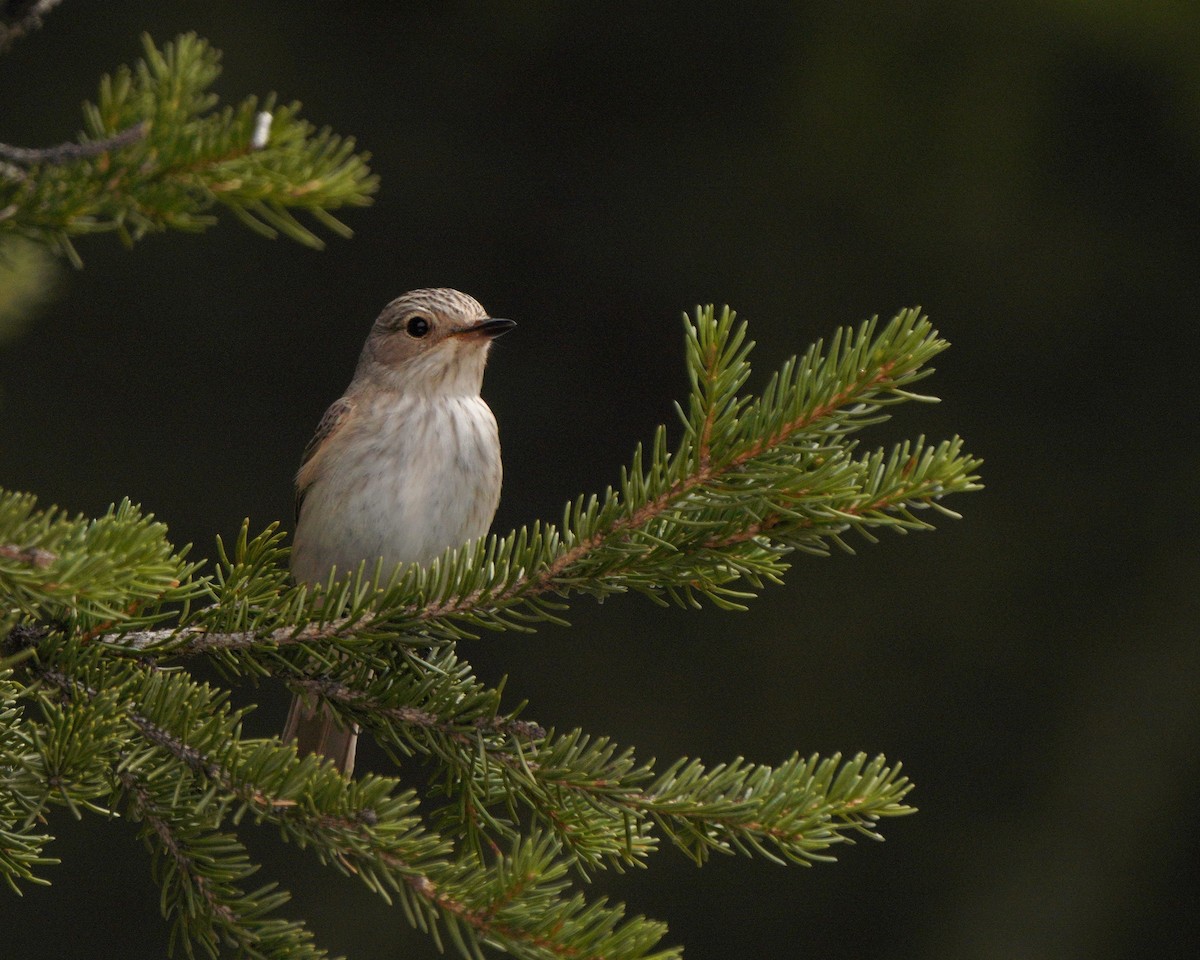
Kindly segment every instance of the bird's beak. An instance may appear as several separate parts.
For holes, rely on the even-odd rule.
[[[455,332],[455,336],[485,337],[489,339],[496,339],[516,326],[515,321],[509,319],[493,318],[487,318]]]

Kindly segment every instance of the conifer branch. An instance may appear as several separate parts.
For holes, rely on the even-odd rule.
[[[11,669],[0,669],[0,810],[0,874],[14,894],[20,895],[22,882],[45,885],[49,882],[34,872],[41,867],[56,864],[57,860],[44,855],[43,850],[52,838],[38,828],[39,798],[46,790],[36,743],[23,726],[23,710],[18,705],[20,686],[13,681]]]
[[[236,917],[232,909],[222,902],[206,879],[197,869],[193,858],[185,848],[185,844],[172,827],[169,816],[161,816],[155,812],[154,803],[146,787],[134,776],[127,771],[119,771],[118,779],[130,797],[135,818],[147,825],[157,839],[160,847],[174,864],[176,873],[181,877],[183,883],[198,895],[203,911],[227,929],[236,928]],[[194,901],[196,896],[186,896],[187,900]]]
[[[690,376],[694,386],[679,447],[668,454],[665,430],[659,428],[648,464],[640,447],[617,489],[569,504],[561,527],[539,523],[451,551],[430,566],[358,572],[317,592],[289,586],[285,576],[257,580],[283,556],[275,527],[251,540],[245,529],[212,590],[214,602],[172,630],[146,629],[111,638],[113,645],[166,656],[224,653],[231,669],[243,669],[260,654],[364,638],[422,645],[474,636],[476,630],[528,630],[536,622],[560,622],[561,600],[579,592],[599,597],[630,591],[695,607],[704,599],[726,608],[740,609],[751,593],[729,585],[738,580],[753,590],[782,578],[792,551],[825,554],[831,545],[852,551],[842,534],[853,529],[870,541],[876,528],[904,532],[933,529],[919,514],[929,510],[955,517],[941,502],[948,495],[976,490],[979,461],[965,454],[958,438],[932,445],[922,439],[859,455],[852,434],[887,419],[885,408],[895,403],[934,399],[913,394],[910,387],[930,373],[927,362],[947,346],[917,310],[903,311],[880,331],[876,321],[839,332],[826,350],[821,343],[784,365],[758,398],[738,396],[749,374],[745,330],[727,309],[719,318],[710,308],[687,322]]]
[[[123,67],[102,79],[97,104],[84,104],[85,131],[77,143],[42,149],[0,146],[0,213],[0,233],[18,234],[50,245],[80,265],[71,237],[110,230],[129,246],[149,233],[173,229],[199,232],[216,221],[209,211],[221,205],[252,229],[270,238],[281,234],[318,249],[324,241],[296,218],[293,211],[306,211],[324,228],[345,237],[351,231],[330,212],[342,207],[367,205],[379,185],[353,141],[316,128],[299,117],[299,104],[277,105],[274,97],[245,99],[236,107],[217,108],[217,97],[208,91],[220,72],[220,54],[193,34],[185,34],[160,49],[147,37],[143,37],[144,58],[132,68]]]
[[[257,870],[243,847],[232,834],[217,832],[211,821],[194,826],[180,822],[179,805],[183,799],[176,784],[155,783],[121,768],[115,776],[127,795],[132,816],[144,824],[143,838],[156,857],[155,880],[164,888],[163,907],[168,920],[173,918],[170,947],[180,946],[188,957],[195,957],[197,947],[214,960],[223,954],[222,943],[235,947],[238,956],[263,960],[322,960],[329,954],[314,945],[311,933],[299,922],[264,916],[287,900],[287,895],[266,886],[247,895],[239,884]],[[203,794],[185,797],[193,803],[203,803]]]
[[[501,688],[482,684],[456,650],[460,638],[560,622],[567,598],[635,592],[661,602],[736,608],[785,572],[792,553],[849,549],[844,534],[929,530],[923,510],[955,516],[941,500],[977,488],[977,463],[956,439],[933,444],[921,439],[863,452],[855,434],[885,419],[888,405],[924,399],[911,391],[945,344],[916,310],[847,331],[785,364],[758,395],[745,395],[750,344],[731,312],[708,308],[686,322],[690,395],[679,411],[683,434],[672,450],[662,428],[609,491],[568,505],[561,525],[538,524],[452,550],[431,565],[388,571],[365,565],[316,589],[291,583],[277,524],[252,537],[247,526],[207,573],[168,543],[164,527],[126,502],[93,520],[37,508],[32,496],[0,492],[0,868],[9,886],[38,881],[47,837],[32,829],[49,805],[63,805],[78,815],[119,805],[143,823],[175,943],[214,956],[227,943],[246,956],[321,957],[303,926],[272,915],[288,895],[272,887],[242,889],[254,866],[230,830],[245,819],[267,825],[402,909],[412,923],[474,959],[488,946],[517,957],[625,960],[678,955],[657,949],[664,927],[572,892],[571,877],[587,880],[592,869],[644,863],[664,838],[699,863],[719,852],[811,865],[860,835],[877,840],[881,818],[908,814],[909,780],[882,758],[794,755],[774,768],[741,760],[713,766],[681,760],[661,771],[606,738],[547,730],[503,703]],[[201,656],[231,676],[275,677],[369,732],[392,758],[428,757],[435,770],[426,810],[399,779],[373,776],[347,781],[330,766],[277,741],[246,738],[224,692],[193,680],[178,664]]]
[[[546,730],[536,723],[511,717],[481,716],[465,725],[455,723],[433,712],[410,706],[387,706],[371,698],[363,692],[329,679],[293,681],[292,686],[318,697],[336,702],[360,712],[445,735],[463,744],[472,744],[472,734],[480,731],[506,737],[511,736],[527,741],[546,737]]]
[[[408,696],[393,683],[386,698],[326,679],[302,685],[327,699],[347,721],[371,731],[386,748],[402,743],[408,750],[437,758],[445,767],[445,793],[465,799],[463,805],[443,811],[443,823],[465,832],[471,846],[478,850],[513,835],[518,819],[511,807],[515,796],[584,868],[639,861],[655,849],[651,826],[656,823],[673,842],[700,863],[713,851],[755,853],[802,862],[821,858],[821,852],[857,833],[877,837],[871,830],[880,818],[912,812],[902,801],[911,787],[899,768],[861,754],[850,760],[793,757],[776,769],[736,760],[709,770],[698,762],[680,761],[656,778],[653,763],[639,764],[631,751],[602,738],[593,741],[577,730],[559,736],[527,721],[493,715],[498,701],[471,698],[471,688],[452,653],[432,663],[432,676],[452,675],[463,699],[448,716],[442,692],[429,675],[408,671],[427,688],[420,706],[392,706]]]
[[[236,885],[251,869],[241,844],[226,832],[205,837],[191,825],[180,825],[177,811],[221,788],[227,798],[213,797],[202,815],[206,831],[217,830],[224,821],[241,819],[231,805],[282,828],[285,838],[318,851],[318,855],[389,901],[397,896],[413,920],[436,936],[443,929],[468,957],[479,956],[482,942],[504,943],[516,957],[567,956],[608,960],[645,955],[628,949],[649,947],[661,937],[663,926],[635,918],[623,922],[623,910],[559,896],[566,889],[557,844],[532,836],[491,868],[475,860],[447,863],[450,844],[421,827],[411,790],[396,794],[398,780],[374,777],[348,782],[328,764],[296,757],[295,749],[266,741],[241,741],[228,735],[241,716],[223,706],[223,696],[178,675],[143,670],[123,675],[142,686],[135,698],[148,712],[128,711],[126,716],[151,747],[162,751],[199,780],[180,796],[181,776],[147,778],[136,773],[149,762],[129,752],[122,755],[115,772],[161,861],[155,875],[173,894],[164,900],[175,914],[174,929],[190,956],[193,941],[217,957],[219,937],[253,957],[319,957],[306,930],[298,924],[264,918],[287,895],[272,893],[268,907],[254,902],[265,890],[246,895]],[[89,667],[73,677],[54,670],[36,670],[39,679],[70,700],[94,701],[102,695]],[[166,716],[177,697],[191,702],[191,715],[205,718],[184,737],[164,727],[153,714]],[[115,676],[105,677],[104,689],[111,689]],[[579,945],[590,939],[592,953]]]

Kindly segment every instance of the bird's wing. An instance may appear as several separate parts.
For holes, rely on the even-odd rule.
[[[335,433],[346,426],[353,414],[356,405],[350,398],[342,397],[331,405],[324,414],[312,438],[304,449],[295,485],[295,513],[298,520],[305,495],[315,478],[322,452]]]

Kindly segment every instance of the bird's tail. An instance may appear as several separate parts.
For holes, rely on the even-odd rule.
[[[320,703],[312,707],[302,696],[294,696],[283,734],[284,742],[295,738],[300,756],[312,753],[319,753],[331,760],[341,772],[347,775],[351,774],[354,765],[358,735],[357,727],[346,728],[337,722],[327,705]]]

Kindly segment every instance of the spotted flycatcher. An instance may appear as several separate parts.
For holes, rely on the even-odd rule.
[[[409,292],[388,304],[374,323],[346,393],[327,410],[305,451],[296,480],[296,527],[290,566],[297,581],[321,585],[335,567],[340,575],[381,558],[385,572],[402,563],[431,561],[446,549],[486,535],[498,504],[502,474],[497,422],[479,392],[491,341],[516,325],[511,320],[490,318],[476,299],[451,289],[423,289]],[[353,766],[358,731],[338,726],[328,708],[294,698],[283,739],[295,738],[301,753],[318,752],[332,759],[347,774]]]

